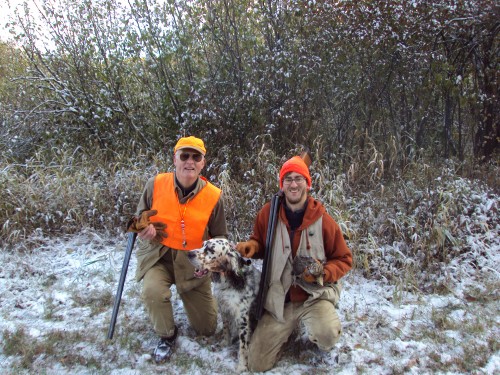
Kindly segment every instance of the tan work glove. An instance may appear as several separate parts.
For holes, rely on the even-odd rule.
[[[305,281],[309,283],[316,283],[323,286],[323,264],[318,260],[312,257],[308,256],[298,256],[294,258],[293,270],[293,274],[301,278]]]
[[[162,239],[169,237],[165,230],[168,226],[164,223],[158,222],[151,222],[150,217],[157,214],[157,210],[146,210],[148,211],[143,211],[139,217],[133,217],[128,221],[127,226],[127,232],[131,232],[140,233],[151,224],[155,228],[156,234],[152,241],[155,241],[161,243]]]
[[[238,242],[236,245],[236,249],[243,257],[252,258],[259,249],[259,243],[255,240],[251,239],[251,240],[244,242]]]

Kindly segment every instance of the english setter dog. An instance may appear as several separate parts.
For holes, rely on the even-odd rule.
[[[211,272],[214,288],[214,294],[217,300],[222,319],[224,335],[228,344],[232,343],[233,339],[239,337],[238,367],[237,372],[244,372],[247,368],[249,340],[257,322],[255,317],[256,303],[256,297],[258,292],[261,272],[253,265],[250,259],[243,258],[236,250],[234,245],[225,239],[216,238],[205,241],[200,249],[193,250],[188,253],[189,260],[195,268],[195,277],[202,277]]]

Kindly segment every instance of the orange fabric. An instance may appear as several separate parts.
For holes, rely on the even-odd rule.
[[[158,221],[168,224],[166,230],[168,237],[162,240],[162,244],[168,247],[178,250],[190,250],[201,248],[205,231],[211,214],[220,197],[221,191],[202,177],[206,182],[206,186],[199,191],[194,197],[184,204],[180,204],[176,193],[173,173],[165,173],[156,175],[154,185],[152,203],[152,209],[157,210],[158,214],[150,218],[151,222]],[[183,236],[181,225],[182,216],[184,220],[184,225],[185,239]],[[183,246],[184,239],[187,243]]]
[[[306,178],[307,182],[307,185],[310,189],[311,185],[311,179],[309,169],[306,164],[302,158],[298,156],[295,156],[285,162],[282,167],[279,174],[280,185],[280,189],[283,189],[283,180],[286,174],[291,172],[295,172],[300,174]]]

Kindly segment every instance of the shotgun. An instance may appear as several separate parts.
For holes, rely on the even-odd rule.
[[[257,298],[257,311],[256,316],[259,321],[262,317],[266,298],[270,275],[270,269],[271,251],[274,240],[274,234],[280,206],[280,199],[283,194],[281,189],[278,193],[274,194],[271,201],[270,214],[267,230],[264,257],[262,267],[262,271]]]
[[[138,234],[134,232],[130,232],[128,235],[128,239],[127,246],[124,258],[117,290],[114,302],[112,316],[107,336],[107,339],[111,340],[113,338],[114,330],[116,323],[119,307],[121,300],[122,295],[125,281],[132,251],[137,235]]]
[[[271,201],[270,212],[266,236],[265,251],[262,267],[262,271],[257,298],[257,309],[256,316],[259,321],[263,314],[266,296],[267,296],[267,291],[269,287],[269,282],[271,271],[271,252],[274,240],[276,224],[277,222],[282,198],[284,194],[282,190],[274,194]],[[300,156],[309,168],[312,163],[312,158],[308,148],[302,152]]]

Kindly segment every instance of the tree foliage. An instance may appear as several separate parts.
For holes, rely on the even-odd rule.
[[[16,48],[3,43],[0,52],[2,61],[17,60],[11,69],[2,64],[0,146],[16,161],[53,147],[80,148],[90,155],[97,148],[112,158],[144,152],[153,154],[169,148],[181,134],[196,134],[206,140],[220,163],[237,172],[240,157],[254,151],[256,139],[264,140],[277,154],[285,154],[299,145],[321,144],[325,159],[341,160],[340,168],[347,168],[353,158],[368,154],[372,148],[381,152],[387,170],[403,168],[409,162],[424,155],[436,161],[454,156],[461,160],[498,161],[499,131],[498,94],[500,7],[494,0],[381,0],[339,1],[269,0],[130,0],[126,2],[115,0],[30,0],[37,8],[19,8],[10,26],[16,35]]]

